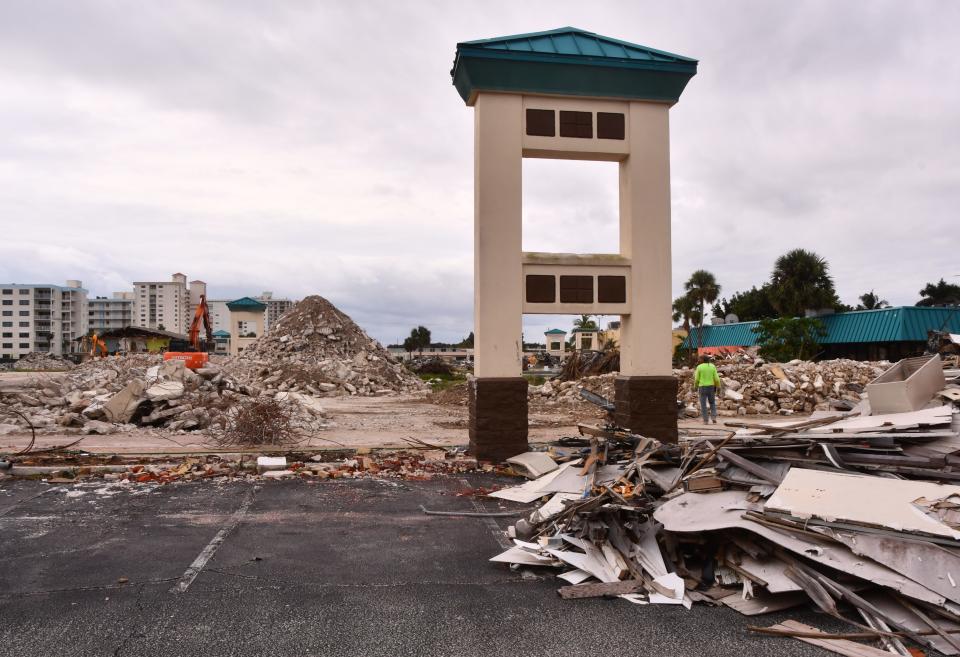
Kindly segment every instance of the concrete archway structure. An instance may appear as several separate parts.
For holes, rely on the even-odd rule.
[[[522,314],[621,315],[621,373],[616,382],[616,420],[634,432],[676,442],[676,381],[672,375],[669,129],[668,112],[696,71],[697,60],[567,27],[549,31],[459,43],[451,76],[463,100],[475,110],[475,211],[474,232],[475,274],[475,377],[470,386],[470,448],[479,459],[501,459],[527,450],[527,383],[521,376]],[[526,157],[619,162],[619,252],[615,254],[530,253],[522,251],[522,159]]]

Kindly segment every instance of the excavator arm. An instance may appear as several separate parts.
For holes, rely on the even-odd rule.
[[[205,330],[205,340],[207,348],[213,344],[213,337],[212,324],[209,313],[209,309],[206,300],[205,295],[201,295],[200,300],[191,323],[188,337],[191,347],[197,351],[203,350],[200,340],[200,329],[202,324]]]

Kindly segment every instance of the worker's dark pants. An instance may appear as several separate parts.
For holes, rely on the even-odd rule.
[[[710,414],[714,419],[717,417],[716,398],[716,390],[715,386],[699,386],[699,399],[701,414],[705,424],[708,420],[708,404]]]

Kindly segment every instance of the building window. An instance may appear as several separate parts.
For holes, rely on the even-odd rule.
[[[12,316],[13,314],[13,312],[11,311],[5,310],[3,311],[2,312],[2,316]]]
[[[581,337],[581,350],[588,350],[592,349],[592,337]]]
[[[29,349],[30,347],[30,343],[19,343],[19,348],[22,349]]]
[[[561,342],[555,341],[557,342],[551,342],[550,345],[550,350],[554,351],[558,351],[561,350]]]
[[[22,299],[20,300],[19,301],[19,305],[28,305],[30,304],[30,300],[28,299]]]
[[[567,111],[560,111],[560,137],[589,138],[593,138],[592,119],[592,112]]]
[[[22,332],[17,336],[20,338],[29,338],[30,336],[29,332]]]
[[[19,316],[24,317],[24,316],[28,316],[30,315],[30,311],[25,311],[21,310],[20,312],[19,310]]]
[[[555,119],[555,110],[530,109],[526,109],[526,134],[532,136],[539,136],[554,137],[556,134]]]
[[[561,303],[593,303],[593,276],[560,276],[560,299]]]
[[[28,295],[30,294],[30,290],[28,289],[20,289],[19,292],[20,295]]]
[[[13,336],[12,332],[4,332],[2,335],[3,338],[12,338]]]
[[[28,328],[30,326],[30,322],[28,321],[20,321],[19,324],[20,327],[24,327]]]
[[[13,322],[9,321],[5,321],[1,323],[4,328],[13,326]]]
[[[556,302],[555,276],[551,275],[531,275],[526,275],[526,298],[529,303],[552,303]]]
[[[601,139],[608,139],[625,140],[625,118],[623,113],[617,113],[597,112],[597,136]]]
[[[9,300],[5,299],[2,301],[2,305],[8,306],[13,305],[13,304],[12,300]]]
[[[3,289],[2,291],[3,295],[12,295],[13,291],[12,289]]]

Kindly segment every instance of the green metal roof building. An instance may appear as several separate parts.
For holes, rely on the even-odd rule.
[[[870,360],[888,359],[893,360],[922,354],[927,340],[927,332],[944,330],[953,333],[960,333],[960,307],[929,307],[903,306],[883,309],[838,313],[819,317],[826,329],[826,336],[821,340],[822,358],[836,358],[843,357]],[[752,331],[759,323],[755,321],[703,327],[700,347],[748,347],[756,345],[756,334]],[[685,348],[698,344],[698,329],[694,328],[684,343]]]

